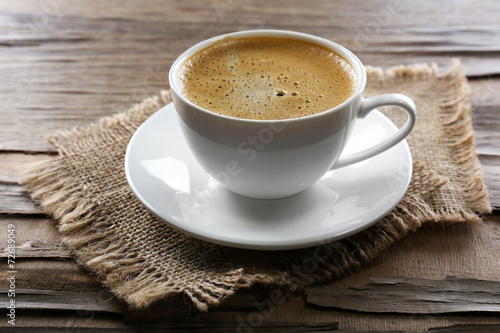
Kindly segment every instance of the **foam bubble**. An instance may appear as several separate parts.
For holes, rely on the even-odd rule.
[[[191,58],[183,65],[178,78],[178,84],[183,94],[194,103],[211,111],[236,117],[259,119],[277,119],[299,117],[321,112],[340,104],[352,95],[358,86],[357,77],[350,64],[339,56],[316,45],[312,48],[310,43],[288,39],[287,38],[261,38],[229,39],[202,51]],[[202,100],[197,96],[210,96]]]

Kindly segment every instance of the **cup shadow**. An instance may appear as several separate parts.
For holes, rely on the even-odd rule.
[[[266,200],[249,198],[234,193],[224,189],[224,200],[236,210],[240,215],[245,217],[245,220],[251,221],[256,224],[271,224],[275,226],[281,224],[285,225],[310,215],[312,211],[318,210],[322,206],[324,211],[325,204],[333,206],[338,199],[339,195],[324,186],[315,183],[312,187],[298,194],[286,198]]]

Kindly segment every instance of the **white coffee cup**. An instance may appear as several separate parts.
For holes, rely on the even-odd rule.
[[[169,79],[174,105],[181,119],[180,123],[185,137],[193,153],[200,164],[213,178],[230,191],[245,196],[258,199],[275,199],[295,195],[305,190],[330,170],[354,164],[379,154],[399,143],[409,134],[415,123],[417,111],[414,102],[406,96],[398,94],[386,94],[364,99],[363,94],[366,83],[366,72],[362,63],[353,53],[332,41],[311,35],[296,32],[276,30],[251,30],[232,33],[212,38],[199,43],[190,48],[174,61],[169,73]],[[177,84],[177,78],[182,65],[196,53],[228,37],[240,38],[259,37],[278,37],[308,41],[334,51],[350,63],[358,75],[358,88],[350,98],[341,104],[326,111],[305,117],[279,120],[256,120],[231,117],[212,112],[195,105],[182,94]],[[408,112],[408,120],[393,136],[361,152],[348,156],[341,155],[357,118],[363,118],[375,108],[388,105],[397,106]]]

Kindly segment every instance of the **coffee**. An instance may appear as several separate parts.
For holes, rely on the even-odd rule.
[[[184,63],[177,77],[177,83],[183,95],[193,103],[210,111],[232,117],[264,120],[297,118],[311,115],[328,110],[346,101],[358,88],[358,77],[350,63],[334,52],[317,44],[299,40],[274,37],[251,37],[249,38],[228,38],[197,53]]]

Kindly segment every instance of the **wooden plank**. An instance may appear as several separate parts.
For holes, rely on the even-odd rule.
[[[480,159],[484,175],[484,179],[488,190],[490,202],[494,210],[500,210],[500,156],[482,155],[481,154]]]
[[[385,66],[422,61],[444,63],[451,56],[463,56],[469,75],[494,75],[499,73],[498,48],[500,38],[495,29],[496,18],[490,14],[500,7],[497,2],[488,1],[480,6],[471,6],[469,2],[461,1],[454,5],[454,15],[441,16],[442,5],[433,2],[423,6],[409,3],[377,1],[367,4],[358,0],[342,4],[323,2],[305,8],[302,3],[287,1],[285,6],[270,7],[263,1],[251,1],[227,3],[192,1],[189,7],[175,2],[162,3],[154,2],[147,7],[133,1],[127,11],[118,6],[91,1],[85,9],[72,2],[58,0],[49,10],[38,2],[28,5],[1,4],[4,19],[0,21],[0,41],[5,46],[0,52],[0,71],[5,74],[0,78],[0,93],[5,106],[0,112],[0,121],[5,127],[0,133],[0,149],[14,151],[55,151],[43,138],[59,129],[88,124],[103,116],[127,109],[131,105],[167,86],[167,74],[173,59],[185,49],[204,38],[235,30],[259,28],[266,22],[266,27],[305,31],[338,41],[353,49],[368,64]],[[160,6],[169,10],[151,12],[150,6]],[[291,22],[285,14],[301,12]],[[87,8],[102,8],[99,13]]]
[[[473,118],[474,132],[475,146],[478,153],[482,155],[491,155],[500,156],[500,133],[500,108],[495,106],[489,107],[480,107],[476,106],[474,109]]]
[[[389,331],[417,330],[423,327],[434,327],[448,325],[455,323],[500,323],[492,317],[462,316],[442,317],[433,315],[425,317],[411,315],[388,321],[388,316],[363,316],[359,314],[307,308],[300,297],[272,307],[265,306],[269,290],[255,289],[246,294],[238,293],[219,308],[214,309],[207,314],[199,313],[191,313],[182,296],[170,298],[144,311],[127,312],[127,324],[143,331],[145,324],[161,329],[166,327],[170,330],[180,332],[198,327],[202,329],[203,325],[212,325],[212,330],[225,324],[233,315],[231,331],[242,325],[258,324],[263,317],[262,331],[268,330],[274,323],[291,322],[325,323],[340,320],[341,327],[358,331],[363,327],[367,330]],[[480,273],[483,277],[499,278],[497,249],[499,236],[498,221],[494,220],[489,223],[471,226],[460,225],[444,226],[431,225],[424,227],[392,248],[388,255],[370,265],[370,269],[353,277],[368,277],[381,272],[428,275],[454,272],[463,275]],[[99,293],[100,287],[95,278],[84,270],[78,269],[74,263],[69,261],[44,261],[24,259],[19,262],[19,288],[27,288],[69,291],[94,294]],[[43,325],[55,325],[65,327],[71,319],[79,313],[87,316],[86,322],[79,322],[78,327],[94,324],[99,316],[98,312],[73,310],[62,317],[55,318]],[[38,322],[36,318],[44,318],[44,311],[37,316],[33,315],[33,321],[26,321],[23,323]],[[32,239],[23,232],[18,232],[19,238]],[[23,224],[24,218],[19,217],[17,222],[18,226]],[[0,272],[5,272],[5,268],[0,266]],[[0,274],[0,281],[7,277]],[[23,311],[20,320],[27,315]],[[440,265],[440,270],[435,270],[436,265]],[[105,323],[99,322],[100,327],[104,327]],[[116,324],[115,318],[109,321]]]
[[[18,332],[21,330],[28,332],[97,332],[105,331],[114,332],[127,331],[123,321],[123,315],[107,312],[100,312],[83,310],[67,311],[60,311],[48,310],[44,311],[38,310],[24,310],[16,313],[16,326],[13,327],[5,321],[0,322],[1,332]]]
[[[275,314],[267,314],[256,310],[252,312],[245,312],[230,310],[224,311],[213,311],[209,313],[163,313],[163,314],[140,311],[127,313],[125,315],[125,322],[128,327],[140,330],[145,329],[157,329],[162,328],[174,332],[182,332],[188,330],[198,330],[210,332],[230,331],[243,332],[315,332],[324,331],[328,332],[338,330],[339,325],[334,319],[326,320],[318,320],[318,318],[311,317],[302,321],[301,318],[288,318],[286,321]]]
[[[137,330],[127,328],[123,327],[119,328],[102,328],[102,326],[96,328],[90,327],[82,327],[68,326],[70,327],[65,327],[63,332],[77,332],[82,333],[86,332],[93,333],[93,332],[106,333],[137,332]],[[31,325],[29,326],[25,326],[15,325],[21,327],[26,332],[33,332],[42,331],[46,333],[58,333],[62,332],[61,326],[57,327],[53,327],[35,326]],[[1,332],[8,333],[15,333],[19,332],[19,328],[11,327],[4,327]],[[148,333],[165,332],[160,329],[156,330],[145,330],[140,332]]]
[[[138,328],[113,328],[103,329],[99,328],[97,332],[104,333],[139,332],[144,333],[163,333],[167,329],[169,333],[184,333],[196,331],[196,332],[209,333],[234,332],[238,327],[230,326],[208,327],[197,327],[173,328],[166,326],[161,328],[146,328],[142,327]],[[296,326],[289,326],[290,324],[286,326],[266,326],[250,329],[245,332],[253,332],[257,333],[261,332],[278,333],[291,332],[289,333],[312,332],[339,332],[336,324],[322,324],[304,325],[296,324]],[[77,332],[96,332],[96,328],[76,328]],[[43,332],[50,333],[62,331],[58,328],[52,327],[54,328],[43,328]],[[13,332],[19,332],[10,328],[2,332],[6,333]],[[37,329],[40,327],[31,327]]]
[[[500,214],[489,215],[483,223],[477,224],[449,224],[431,223],[425,224],[402,241],[393,245],[388,253],[376,260],[364,270],[362,274],[346,278],[333,284],[338,287],[347,288],[352,285],[368,285],[370,276],[404,276],[436,280],[442,280],[449,276],[457,276],[463,278],[474,278],[492,281],[500,281],[500,257],[496,254],[500,252]]]
[[[492,215],[484,223],[472,225],[458,224],[447,225],[437,224],[426,224],[404,239],[391,247],[389,251],[370,263],[360,271],[331,284],[336,287],[345,289],[355,285],[366,285],[370,283],[370,278],[374,276],[403,276],[427,279],[441,280],[451,275],[467,278],[474,278],[495,281],[500,281],[500,258],[497,254],[500,250],[500,215]],[[360,331],[425,331],[430,328],[461,324],[481,323],[500,324],[500,316],[483,313],[469,314],[465,315],[461,313],[455,314],[401,314],[396,316],[389,314],[359,312],[316,307],[331,314],[332,318],[338,318],[340,326],[345,330]]]
[[[154,307],[148,311],[140,311],[128,313],[125,316],[127,326],[140,329],[162,327],[171,331],[186,329],[201,330],[219,326],[227,331],[258,332],[265,332],[283,322],[294,323],[300,327],[305,323],[314,324],[338,322],[341,332],[383,332],[424,331],[432,327],[444,327],[457,324],[483,324],[500,325],[500,319],[489,316],[459,315],[451,316],[403,314],[397,316],[368,314],[356,312],[338,311],[334,309],[313,307],[304,303],[303,297],[297,297],[273,308],[267,306],[264,311],[262,306],[236,311],[230,308],[225,308],[220,311],[216,308],[208,313],[191,312],[191,313],[178,312],[174,315],[168,310],[161,313]],[[281,330],[287,332],[288,327]],[[163,305],[158,303],[158,307]]]
[[[415,64],[422,63],[432,64],[434,63],[438,65],[440,69],[444,69],[448,67],[453,59],[459,59],[463,66],[466,74],[470,79],[479,78],[486,78],[500,74],[500,63],[499,59],[500,53],[496,52],[486,52],[481,54],[474,52],[469,53],[465,52],[445,52],[441,53],[437,52],[408,52],[404,54],[387,52],[373,53],[361,49],[355,53],[364,64],[386,68],[394,66]]]
[[[42,214],[43,212],[31,199],[28,194],[24,188],[16,184],[8,183],[0,183],[0,214],[6,213],[11,214]]]
[[[365,312],[386,313],[431,314],[444,313],[485,312],[500,313],[500,282],[474,279],[467,279],[452,277],[442,280],[436,280],[400,277],[386,277],[376,276],[371,278],[369,285],[340,288],[328,286],[307,288],[306,293],[308,303],[326,307],[332,307]]]
[[[16,289],[25,290],[41,290],[66,292],[78,294],[79,293],[97,293],[102,292],[103,288],[98,281],[96,276],[89,271],[79,266],[71,260],[44,260],[44,258],[27,258],[17,259],[16,257],[14,269],[8,268],[6,260],[0,260],[0,277],[1,281],[5,281],[10,276],[8,272],[13,270],[17,271],[16,276]]]
[[[0,181],[15,183],[18,183],[20,170],[23,166],[28,164],[37,162],[47,160],[54,157],[54,155],[44,154],[34,154],[12,153],[0,152]]]
[[[113,39],[112,35],[102,33],[104,28],[113,34],[122,35],[121,43],[129,35],[148,36],[149,40],[155,40],[155,32],[169,33],[169,26],[182,25],[182,30],[176,31],[177,36],[190,33],[196,28],[202,32],[201,38],[218,30],[239,30],[259,27],[282,28],[293,27],[297,30],[311,30],[318,33],[323,31],[338,41],[350,41],[368,50],[378,49],[405,52],[409,50],[441,50],[446,51],[461,50],[470,51],[474,50],[487,51],[499,50],[495,15],[490,15],[500,8],[497,2],[491,0],[482,2],[481,7],[465,0],[455,1],[453,5],[453,15],[442,15],[443,3],[429,3],[425,5],[395,1],[371,1],[367,3],[361,0],[342,3],[317,1],[313,5],[305,6],[299,1],[279,1],[272,7],[265,1],[206,2],[201,0],[191,1],[188,6],[181,3],[153,1],[147,7],[138,2],[131,2],[126,10],[120,7],[117,1],[102,3],[90,0],[85,8],[68,1],[62,1],[50,11],[35,1],[27,1],[20,5],[3,4],[0,8],[8,12],[11,19],[2,21],[6,28],[20,30],[21,42],[27,43],[29,36],[39,43],[52,42],[59,39],[65,41],[80,41]],[[43,35],[56,26],[65,24],[78,25],[78,29],[54,29],[48,38]],[[17,40],[10,37],[9,42],[13,44]],[[166,9],[152,11],[151,7]],[[157,25],[160,21],[169,25]],[[294,15],[291,21],[289,15]]]
[[[4,216],[0,216],[0,249],[5,249],[8,243],[7,233],[2,233],[8,230],[10,224],[14,225],[15,231],[15,236],[16,245],[20,247],[26,247],[30,246],[35,247],[40,247],[44,244],[60,244],[61,240],[60,235],[56,229],[54,221],[50,219],[36,216],[29,216],[19,215],[15,216],[9,215]]]
[[[15,288],[15,297],[8,297],[9,289],[2,288],[0,291],[0,307],[5,309],[9,306],[10,299],[15,299],[15,310],[32,310],[37,309],[60,310],[91,311],[118,313],[123,313],[127,307],[122,303],[117,301],[110,293],[103,290],[97,293],[77,293],[60,291],[46,290],[23,289]]]
[[[44,242],[34,241],[24,242],[21,246],[17,246],[11,251],[15,251],[15,256],[17,259],[32,258],[41,258],[64,259],[70,259],[74,257],[66,248],[59,243],[57,244],[49,244]],[[3,248],[0,252],[0,258],[8,258],[10,253],[7,248]]]
[[[44,214],[40,207],[33,202],[24,188],[18,184],[19,182],[19,171],[26,164],[44,160],[52,157],[50,155],[42,154],[30,154],[8,153],[0,152],[0,214]]]
[[[334,324],[325,324],[323,325],[311,325],[307,327],[291,327],[287,326],[279,327],[265,327],[249,330],[246,332],[268,332],[272,333],[285,332],[333,332],[344,333],[353,331],[346,331],[342,329],[338,330]],[[435,333],[453,332],[462,333],[470,332],[489,333],[497,333],[500,329],[500,325],[476,324],[460,325],[434,328],[424,332]],[[98,332],[103,333],[138,332],[138,329],[122,327],[123,328],[99,328]],[[234,331],[234,326],[225,330],[222,328],[196,328],[196,332],[209,333],[216,333]],[[96,328],[86,327],[67,327],[65,331],[75,331],[83,333],[88,332],[96,332]],[[140,333],[161,333],[165,332],[165,328],[144,328],[140,327]],[[168,328],[168,332],[173,333],[181,333],[192,332],[194,328]],[[43,332],[48,333],[57,333],[61,332],[61,327],[43,327]],[[6,327],[1,330],[5,333],[11,333],[18,332],[19,328]],[[27,327],[23,327],[26,331],[35,330],[39,330],[42,326],[31,326]],[[376,333],[401,333],[401,331],[385,330],[377,330]],[[416,333],[423,333],[423,331],[415,332]],[[366,332],[376,332],[371,330]]]
[[[498,93],[500,86],[500,79],[496,78],[488,78],[480,80],[476,79],[469,81],[471,96],[472,115],[475,135],[475,145],[479,154],[490,155],[500,155],[500,97]]]
[[[496,333],[500,331],[500,325],[488,324],[483,325],[479,324],[464,324],[462,325],[456,325],[445,327],[432,328],[428,330],[428,332],[435,333],[455,332],[456,333],[476,332],[485,333]]]
[[[490,78],[479,80],[469,80],[469,84],[471,93],[471,102],[474,131],[475,146],[480,158],[484,173],[484,177],[490,196],[490,201],[494,209],[500,209],[500,108],[500,97],[498,93],[500,86],[500,79],[496,78]]]

